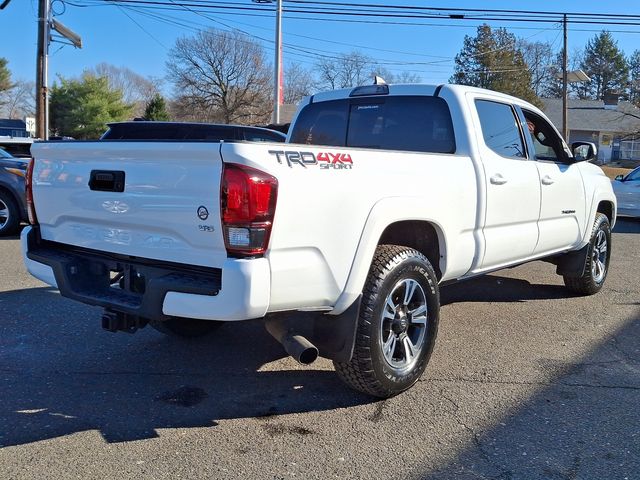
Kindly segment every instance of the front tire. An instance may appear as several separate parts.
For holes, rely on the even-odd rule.
[[[597,213],[594,222],[583,275],[579,277],[563,276],[565,286],[571,291],[581,295],[591,295],[597,293],[602,287],[607,276],[611,252],[611,228],[607,216],[601,213]]]
[[[396,395],[406,390],[416,383],[424,371],[431,355],[437,334],[439,315],[439,294],[436,273],[426,257],[412,248],[394,245],[379,245],[377,249],[363,291],[353,356],[350,362],[333,362],[340,379],[354,389],[373,396],[384,398]]]
[[[208,335],[219,328],[224,322],[219,321],[203,320],[177,317],[173,317],[167,320],[161,321],[154,320],[149,323],[156,330],[169,336],[188,338],[196,338]]]

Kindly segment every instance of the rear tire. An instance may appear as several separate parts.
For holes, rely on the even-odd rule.
[[[0,236],[5,236],[14,234],[18,229],[20,222],[20,216],[18,207],[15,202],[14,198],[7,191],[0,190]]]
[[[150,321],[150,325],[155,329],[160,332],[170,336],[186,338],[196,338],[206,336],[219,328],[224,322],[219,321],[203,320],[177,317],[173,317],[164,321]]]
[[[424,371],[431,355],[437,334],[439,315],[439,292],[436,274],[426,257],[412,248],[394,245],[379,245],[377,249],[363,291],[353,356],[350,362],[333,362],[340,379],[354,389],[369,395],[384,398],[396,395],[406,390],[416,383]]]
[[[602,288],[607,276],[611,252],[611,228],[607,216],[601,213],[597,213],[595,218],[588,250],[585,268],[582,276],[576,277],[563,275],[563,279],[566,287],[573,292],[582,295],[591,295],[596,293]]]

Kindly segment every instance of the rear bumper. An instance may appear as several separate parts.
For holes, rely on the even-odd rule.
[[[160,320],[173,316],[210,320],[232,321],[264,317],[268,309],[270,294],[270,268],[267,259],[227,259],[222,268],[204,268],[125,256],[83,249],[41,240],[37,230],[28,226],[22,232],[21,239],[23,255],[26,267],[33,276],[59,289],[63,296],[91,305],[101,306],[112,310],[146,318]],[[122,280],[118,282],[121,288],[115,288],[111,285],[115,272],[122,272]]]

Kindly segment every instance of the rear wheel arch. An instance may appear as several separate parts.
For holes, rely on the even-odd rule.
[[[350,307],[357,298],[361,294],[375,254],[376,248],[380,245],[399,245],[415,249],[426,257],[433,266],[438,282],[446,271],[446,260],[447,242],[441,226],[437,223],[429,219],[420,218],[420,211],[422,207],[408,203],[408,199],[402,198],[394,198],[377,204],[372,211],[363,229],[359,244],[354,254],[354,259],[344,287],[341,294],[336,301],[331,314],[340,314]],[[404,212],[404,218],[398,218],[398,211]]]
[[[406,246],[414,249],[423,254],[429,261],[433,267],[439,281],[442,277],[442,269],[441,264],[444,263],[446,247],[443,234],[439,227],[433,223],[423,220],[405,220],[395,222],[388,225],[381,234],[377,244],[381,245],[385,244]]]

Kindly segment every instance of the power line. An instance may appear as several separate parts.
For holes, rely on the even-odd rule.
[[[387,62],[371,61],[371,63],[376,66],[386,66],[429,65],[429,63],[411,62]],[[505,68],[498,68],[494,69],[470,70],[465,70],[464,73],[502,73],[518,71],[521,69]],[[198,32],[207,31],[202,29],[187,26],[172,19],[165,18],[152,14],[147,15],[152,15],[165,23],[172,24]],[[311,58],[317,60],[318,56],[312,52],[302,49],[298,50],[309,53],[309,55],[296,54],[293,52],[287,52],[291,55],[296,55],[305,58]],[[415,70],[404,69],[405,72],[424,73],[439,73],[432,70]],[[448,72],[448,68],[453,65],[441,66],[436,65],[431,68],[446,67]],[[250,41],[238,39],[238,41],[250,43],[248,42]],[[216,35],[215,31],[207,30],[212,34]],[[263,41],[273,43],[273,41],[262,39]],[[325,56],[325,58],[335,58],[332,56]],[[311,62],[300,62],[302,63],[315,64]],[[289,48],[295,49],[295,47],[288,45]],[[483,52],[482,55],[489,53],[490,52]],[[496,49],[495,51],[502,50],[500,49]],[[137,12],[143,14],[143,12]],[[250,36],[245,33],[243,34]],[[123,7],[127,8],[131,7]]]
[[[147,30],[139,23],[128,14],[125,10],[125,9],[118,5],[118,9],[126,16],[145,33],[157,43],[162,47],[165,49],[168,49],[162,42]]]
[[[558,23],[558,18],[523,17],[517,10],[510,11],[515,13],[515,17],[508,16],[494,17],[483,15],[468,16],[460,15],[445,16],[441,14],[428,16],[406,16],[401,18],[433,19],[447,21],[447,25],[421,22],[399,21],[390,20],[394,15],[374,14],[366,14],[365,17],[379,17],[383,20],[365,20],[361,18],[337,18],[341,12],[323,10],[319,11],[307,10],[293,10],[285,7],[285,13],[298,12],[298,15],[287,15],[288,19],[293,20],[318,21],[403,26],[445,27],[450,28],[475,28],[480,25],[456,25],[450,21],[469,20],[474,21],[508,23],[511,30],[526,30],[535,28],[511,25],[512,22],[533,23],[539,22]],[[109,6],[118,3],[126,3],[132,7],[142,7],[172,10],[177,10],[185,5],[195,12],[200,8],[205,8],[209,11],[215,10],[217,15],[226,15],[271,18],[272,14],[259,13],[273,10],[267,6],[261,7],[253,7],[233,2],[227,2],[221,5],[217,2],[206,2],[202,0],[192,0],[170,3],[165,0],[85,0],[85,4],[76,3],[83,0],[67,1],[71,5],[80,7],[95,6]],[[609,22],[602,20],[592,21],[587,18],[597,18],[598,14],[591,14],[575,13],[583,16],[583,20],[569,20],[569,23],[581,23],[599,25],[609,25],[640,26],[640,15],[626,15],[629,18],[637,18],[639,22]],[[615,33],[640,33],[639,31],[621,30],[609,30]],[[572,29],[572,31],[595,32],[600,30],[579,29]],[[625,15],[610,14],[609,16],[624,18]],[[456,11],[461,9],[445,9],[439,8],[438,10]],[[329,15],[328,19],[319,15]],[[434,7],[413,7],[418,8],[436,8]],[[385,8],[384,4],[376,7]]]
[[[285,13],[349,17],[367,17],[401,19],[442,19],[465,20],[497,21],[535,23],[557,23],[562,12],[538,12],[523,10],[472,9],[365,4],[350,4],[335,2],[308,2],[304,0],[290,0],[285,4],[294,4],[296,7],[284,6]],[[213,10],[256,11],[264,11],[264,7],[258,6],[250,6],[232,2],[206,2],[195,0],[190,0],[178,2],[169,2],[165,0],[102,0],[111,4],[148,5],[162,6],[195,7]],[[567,14],[575,18],[568,18],[567,23],[585,24],[640,26],[640,15],[620,14],[590,14],[578,12]],[[331,8],[318,9],[322,6],[330,6]],[[446,14],[441,12],[451,12]]]
[[[445,57],[439,56],[441,60],[424,62],[417,62],[403,61],[384,59],[379,59],[375,62],[381,66],[391,66],[395,67],[404,66],[417,66],[421,65],[434,67],[436,66],[449,67],[453,64],[443,65],[437,65],[447,62],[453,61],[455,57]],[[331,55],[327,53],[341,54],[341,52],[330,52],[309,47],[304,48],[288,44],[284,44],[288,49],[303,53],[305,58],[321,58],[330,59],[335,57]],[[200,14],[202,17],[222,25],[228,29],[238,31],[248,36],[270,44],[274,41],[250,33],[244,30],[229,26],[229,25],[216,19],[204,14]],[[476,56],[482,56],[511,47],[513,45],[506,45],[495,50],[480,53]],[[524,38],[525,41],[535,36],[551,29],[537,30],[534,34]],[[144,7],[125,7],[130,9],[139,8],[146,8]],[[174,0],[168,0],[172,3],[177,4]],[[167,21],[176,23],[173,19]],[[194,12],[191,8],[187,10]]]

